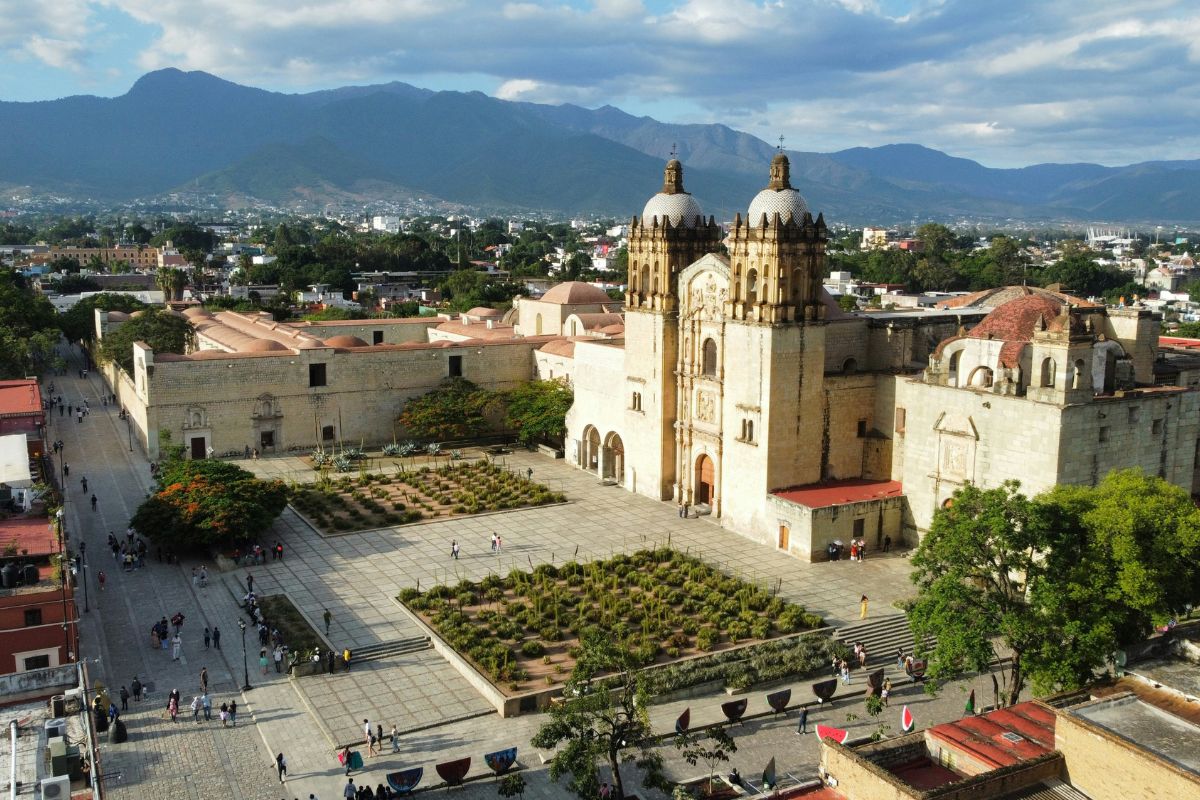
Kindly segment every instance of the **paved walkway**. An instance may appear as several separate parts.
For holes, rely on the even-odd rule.
[[[482,753],[515,745],[531,767],[529,798],[563,797],[563,790],[551,783],[528,742],[544,718],[535,715],[501,721],[453,669],[430,651],[361,665],[349,674],[295,679],[256,670],[256,642],[249,642],[251,692],[237,693],[243,679],[236,602],[247,570],[213,575],[209,589],[191,587],[190,564],[166,565],[153,560],[143,571],[121,574],[103,550],[107,531],[123,532],[130,514],[152,487],[147,462],[140,452],[129,450],[125,425],[100,404],[100,380],[80,381],[73,375],[54,379],[72,404],[86,395],[93,411],[82,424],[55,415],[49,435],[66,443],[65,458],[71,465],[67,509],[69,530],[88,540],[91,612],[83,617],[84,655],[101,658],[93,672],[116,689],[137,674],[154,685],[149,701],[127,713],[131,742],[103,747],[115,797],[279,797],[271,762],[274,751],[284,750],[291,766],[288,795],[337,797],[345,781],[333,755],[333,743],[357,737],[362,718],[404,730],[401,753],[369,759],[368,774],[374,785],[390,770],[420,764],[432,783],[434,763],[472,754],[480,771]],[[543,562],[600,558],[668,542],[746,579],[781,586],[781,594],[836,623],[857,619],[859,594],[872,596],[872,615],[897,613],[891,602],[910,593],[906,560],[894,556],[860,563],[804,564],[769,548],[753,545],[706,519],[679,520],[673,507],[599,484],[594,476],[541,456],[521,452],[504,460],[572,498],[566,505],[323,538],[288,510],[263,541],[283,541],[286,559],[250,569],[260,593],[286,592],[310,621],[318,622],[325,607],[333,613],[330,642],[352,648],[413,635],[417,632],[390,600],[402,587],[484,576]],[[793,719],[747,723],[734,763],[748,776],[776,755],[782,772],[808,773],[816,766],[816,737],[795,737]],[[237,729],[221,729],[219,722],[172,724],[161,716],[167,690],[178,687],[187,701],[197,689],[199,667],[207,666],[217,702],[237,696],[241,710]],[[149,648],[149,627],[159,616],[185,613],[184,654],[180,662]],[[655,728],[668,731],[683,707],[692,706],[694,726],[720,719],[721,695],[653,707]],[[912,701],[920,722],[958,717],[964,699],[952,688],[935,701],[916,694]],[[309,481],[315,474],[294,457],[237,462],[263,476]],[[205,625],[221,627],[223,651],[204,651],[199,635]],[[93,513],[77,482],[84,474],[101,502]],[[826,713],[834,724],[862,708],[859,701]],[[669,751],[669,766],[675,775],[699,774]],[[471,784],[465,796],[495,796],[493,784]],[[98,597],[94,572],[107,566],[108,590]],[[488,543],[493,530],[504,538],[504,554],[493,556]],[[451,538],[463,545],[461,561],[448,558]],[[807,683],[795,687],[797,700],[810,697]],[[750,710],[766,703],[754,694]]]

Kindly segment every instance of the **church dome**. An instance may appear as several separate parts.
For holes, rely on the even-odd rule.
[[[683,189],[682,166],[678,160],[672,158],[665,168],[663,190],[650,198],[643,210],[641,221],[643,225],[665,224],[669,219],[672,226],[696,227],[697,220],[703,220],[703,212],[697,201]]]
[[[773,159],[771,165],[771,176],[769,185],[755,196],[749,207],[747,221],[751,226],[760,224],[764,214],[768,223],[772,222],[777,212],[783,222],[787,222],[790,218],[799,224],[808,210],[807,205],[800,193],[790,186],[790,164],[786,155],[780,151]]]

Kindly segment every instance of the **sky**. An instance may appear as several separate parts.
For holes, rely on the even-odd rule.
[[[501,98],[596,107],[607,104],[668,122],[725,124],[795,150],[829,152],[849,147],[914,142],[997,167],[1080,160],[1115,165],[1151,160],[1200,157],[1200,2],[1191,0],[519,0],[0,0],[0,100],[35,101],[77,94],[119,96],[147,71],[167,67],[205,71],[235,82],[277,91],[296,92],[398,80],[434,90],[478,90]]]

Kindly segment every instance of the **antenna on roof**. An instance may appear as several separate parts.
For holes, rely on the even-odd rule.
[[[780,134],[779,141],[778,150],[783,153],[784,150],[784,136]]]

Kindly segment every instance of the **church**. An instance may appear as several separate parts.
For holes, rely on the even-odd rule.
[[[821,286],[827,269],[825,224],[791,185],[787,156],[780,151],[770,163],[769,181],[725,233],[685,190],[681,162],[668,162],[662,188],[631,221],[623,338],[573,336],[571,375],[576,401],[568,417],[567,453],[573,463],[633,492],[678,504],[758,542],[811,561],[825,558],[829,543],[864,539],[871,550],[890,542],[915,544],[939,507],[966,481],[991,487],[1013,477],[1031,494],[1061,483],[1095,483],[1112,469],[1136,466],[1192,490],[1197,485],[1197,372],[1194,364],[1171,369],[1158,344],[1160,319],[1145,308],[1111,309],[1067,294],[1028,287],[1011,287],[959,297],[935,309],[844,313]]]

